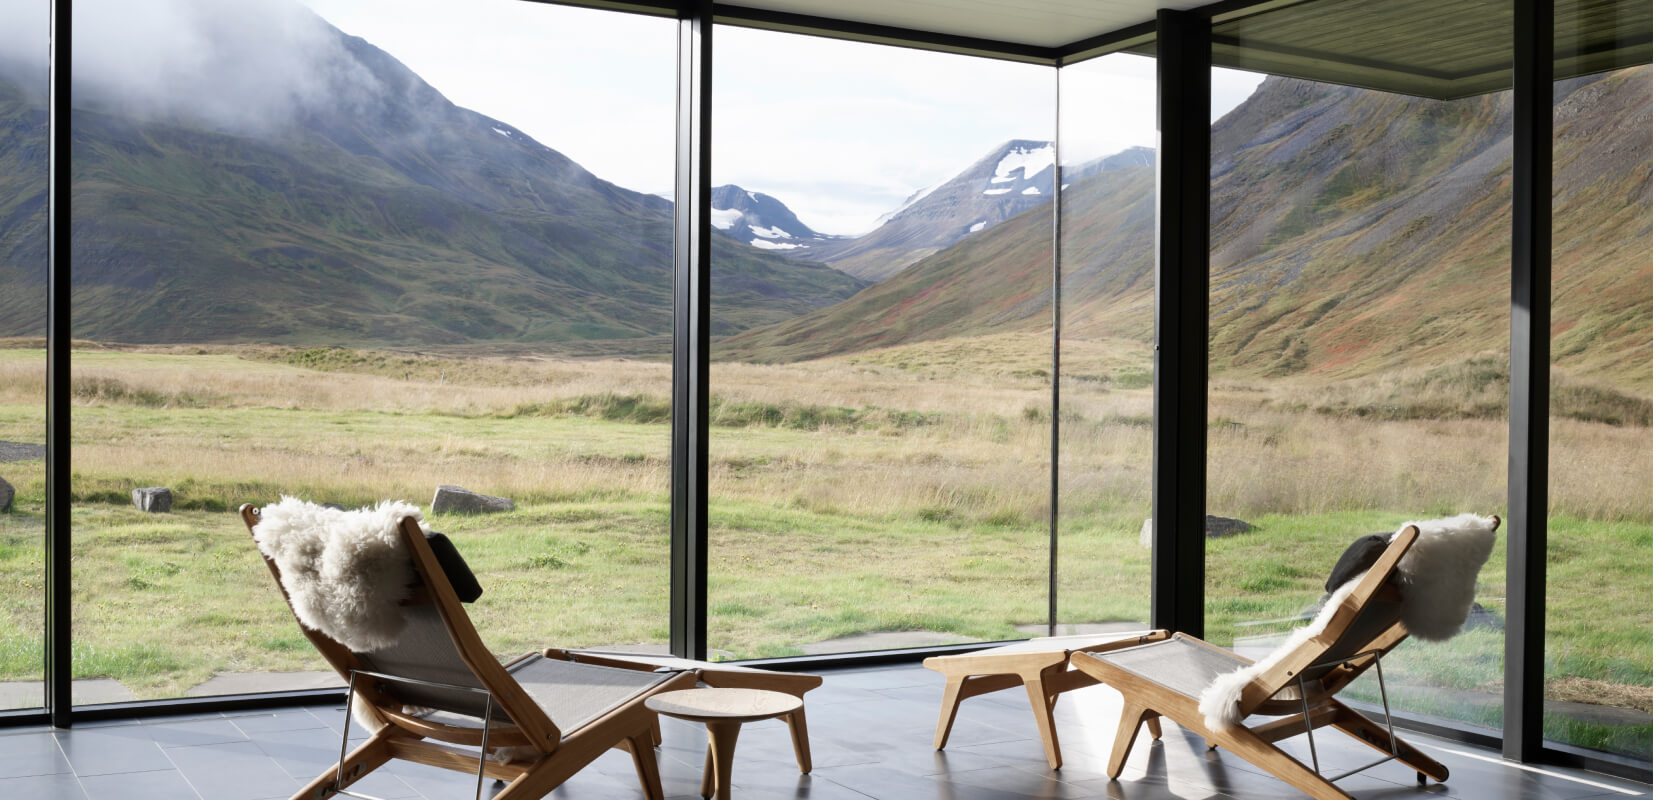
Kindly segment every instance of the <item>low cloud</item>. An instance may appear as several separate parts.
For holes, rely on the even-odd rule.
[[[133,115],[188,118],[244,134],[278,131],[309,110],[350,108],[381,92],[377,79],[347,49],[343,37],[309,9],[292,0],[149,0],[141,4],[114,0],[82,0],[74,5],[73,79],[76,105],[105,105]]]
[[[0,3],[0,73],[27,75],[29,80],[43,79],[50,54],[50,10],[47,0],[9,0]]]

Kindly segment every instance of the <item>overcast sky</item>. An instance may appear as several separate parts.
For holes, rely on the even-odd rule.
[[[775,195],[820,232],[852,234],[867,230],[914,191],[953,176],[1008,138],[1054,139],[1057,71],[1046,67],[719,26],[714,33],[714,181]],[[673,184],[676,24],[673,20],[510,0],[302,0],[330,23],[391,53],[456,103],[511,124],[612,182],[645,192],[669,193]],[[143,4],[89,0],[77,4],[77,65],[94,54],[123,92],[189,84],[179,76],[199,65],[187,34],[169,28],[166,16],[196,15],[195,36],[219,37],[240,19],[247,44],[232,49],[260,62],[237,88],[261,91],[294,55],[270,46],[272,24],[293,28],[287,0],[147,0]],[[1154,61],[1121,53],[1063,70],[1063,161],[1075,164],[1134,146],[1154,146]],[[44,48],[45,2],[0,0],[0,49],[44,59]],[[1214,81],[1214,116],[1232,108],[1258,85],[1258,75],[1218,72]],[[131,69],[146,47],[162,69]],[[86,16],[108,24],[81,25]]]

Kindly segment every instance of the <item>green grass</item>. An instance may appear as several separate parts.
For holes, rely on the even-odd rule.
[[[432,527],[451,534],[486,587],[472,614],[492,650],[507,656],[546,646],[661,644],[668,638],[668,410],[648,369],[605,383],[617,367],[539,362],[531,382],[506,365],[421,357],[406,365],[389,356],[323,350],[314,369],[277,359],[242,360],[230,353],[76,353],[77,363],[112,381],[74,407],[73,516],[75,674],[115,678],[144,698],[175,696],[218,673],[323,668],[282,603],[233,509],[286,493],[356,506],[395,496],[423,503],[434,484],[456,482],[517,501],[516,512],[482,517],[433,516]],[[859,354],[856,358],[794,367],[740,367],[718,383],[711,451],[709,642],[722,657],[798,655],[808,645],[871,632],[930,631],[956,641],[1022,639],[1047,620],[1046,415],[1027,413],[1051,388],[1019,337],[985,339],[980,357],[959,341]],[[1207,542],[1207,637],[1228,646],[1283,632],[1318,600],[1327,568],[1355,536],[1461,508],[1437,479],[1421,479],[1417,445],[1482,432],[1484,422],[1381,421],[1288,408],[1297,396],[1226,385],[1216,395],[1211,440],[1221,464],[1259,485],[1258,475],[1323,477],[1351,462],[1345,455],[1293,466],[1308,440],[1350,439],[1392,460],[1400,447],[1409,452],[1407,476],[1421,481],[1419,508],[1367,496],[1364,509],[1247,515],[1254,532]],[[1086,372],[1067,376],[1058,574],[1060,623],[1147,622],[1151,554],[1137,542],[1147,508],[1148,438],[1135,351],[1100,345]],[[1629,687],[1650,686],[1650,522],[1635,496],[1594,515],[1555,516],[1550,522],[1548,672]],[[18,510],[0,520],[0,680],[38,680],[40,663],[44,465],[26,461],[0,470],[19,489]],[[1399,707],[1487,724],[1502,675],[1500,633],[1478,629],[1444,644],[1411,642],[1387,672]],[[0,439],[37,442],[44,424],[39,404],[0,400]],[[1555,453],[1618,453],[1638,460],[1625,441],[1646,429],[1571,421],[1596,449],[1555,448]],[[1499,619],[1504,612],[1504,544],[1484,570],[1476,599]],[[175,513],[155,517],[131,508],[130,490],[155,484],[175,489]],[[1467,366],[1426,376],[1447,396],[1465,381],[1497,391]],[[1627,732],[1579,726],[1559,734],[1622,748]],[[1362,478],[1300,489],[1362,498]],[[803,385],[792,394],[774,392],[778,374]],[[1369,402],[1365,386],[1336,396]],[[1256,451],[1273,455],[1255,464],[1234,459]],[[1561,470],[1603,458],[1560,460]],[[0,350],[0,369],[22,352]]]

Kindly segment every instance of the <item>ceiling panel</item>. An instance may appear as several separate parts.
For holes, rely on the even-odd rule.
[[[727,5],[761,10],[822,17],[849,22],[902,28],[1039,47],[1055,48],[1154,20],[1157,9],[1187,10],[1209,4],[1212,0],[1032,0],[741,0]]]
[[[1511,85],[1512,0],[1259,0],[1255,3],[1229,2],[1220,10],[1209,0],[738,0],[714,4],[723,21],[782,31],[846,36],[854,39],[1047,64],[1074,62],[1118,48],[1154,53],[1153,33],[1135,30],[1130,38],[1112,36],[1154,20],[1158,9],[1188,10],[1206,7],[1213,13],[1213,63],[1218,66],[1439,98],[1459,97],[1503,89]],[[1560,78],[1651,61],[1651,5],[1647,0],[1558,0],[1556,76]],[[1105,42],[1088,41],[1111,34]]]

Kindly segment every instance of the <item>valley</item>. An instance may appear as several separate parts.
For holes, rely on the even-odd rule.
[[[386,51],[314,19],[325,102],[299,98],[291,116],[253,127],[186,110],[142,111],[93,91],[78,94],[73,117],[71,437],[77,676],[114,678],[143,698],[175,696],[221,673],[315,669],[316,660],[287,617],[232,511],[286,494],[354,506],[396,496],[423,505],[439,483],[512,498],[517,510],[493,517],[436,515],[489,586],[473,614],[499,654],[553,644],[662,648],[667,636],[674,270],[672,201],[610,182],[509,123],[457,106]],[[1139,147],[1057,170],[1053,142],[1010,138],[896,208],[862,236],[823,235],[762,186],[714,187],[710,223],[709,635],[720,659],[837,652],[847,637],[882,632],[926,643],[1007,640],[1046,632],[1049,543],[1056,539],[1058,621],[1080,627],[1147,624],[1150,559],[1140,540],[1150,505],[1155,293],[1155,152]],[[1212,127],[1206,508],[1253,524],[1250,534],[1207,542],[1208,637],[1224,645],[1283,630],[1320,594],[1325,568],[1355,535],[1465,510],[1506,513],[1512,106],[1503,94],[1440,102],[1272,77]],[[1565,700],[1567,678],[1617,688],[1604,704],[1650,702],[1651,418],[1651,68],[1644,67],[1561,82],[1557,89],[1550,473],[1549,693]],[[0,442],[44,441],[46,244],[44,105],[0,67]],[[44,463],[0,462],[0,474],[18,489],[17,511],[0,515],[0,579],[19,587],[0,604],[0,681],[39,675]],[[1498,694],[1502,636],[1484,629],[1421,655],[1402,681],[1410,710],[1462,717],[1435,694]],[[1649,748],[1647,725],[1550,733],[1590,747]],[[1505,564],[1500,547],[1480,578],[1477,600],[1495,620],[1506,614]],[[150,516],[130,507],[132,489],[165,485],[177,495],[173,514]],[[568,600],[553,614],[541,602],[550,591]],[[198,612],[163,613],[181,598]]]

